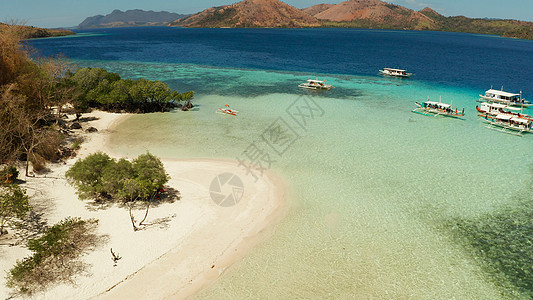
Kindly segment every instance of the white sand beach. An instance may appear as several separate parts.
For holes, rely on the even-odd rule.
[[[137,232],[133,232],[127,208],[116,205],[105,208],[96,207],[88,202],[79,200],[73,187],[66,182],[64,174],[75,161],[97,151],[107,152],[114,157],[106,147],[107,140],[114,124],[128,116],[96,111],[83,117],[93,116],[98,119],[83,124],[84,129],[90,126],[97,128],[99,132],[87,134],[77,157],[62,164],[49,165],[52,172],[34,177],[18,176],[23,180],[36,210],[51,225],[68,216],[99,219],[98,233],[104,237],[103,242],[94,250],[84,256],[82,261],[88,264],[87,273],[75,277],[75,285],[67,283],[54,286],[34,297],[52,299],[162,299],[166,298],[179,299],[193,295],[201,289],[212,283],[233,263],[244,257],[251,248],[267,236],[270,228],[282,217],[286,210],[285,202],[286,188],[282,180],[268,171],[257,182],[233,161],[207,159],[181,160],[161,159],[171,179],[165,187],[168,191],[173,189],[179,191],[180,199],[173,202],[165,202],[150,209],[145,228]],[[241,179],[243,189],[242,198],[234,206],[219,206],[211,197],[210,184],[221,173],[230,173]],[[7,270],[30,252],[25,247],[0,245],[0,269]],[[0,299],[8,298],[11,292],[5,285],[5,276],[0,276]],[[122,258],[113,266],[110,248]],[[232,194],[231,186],[224,185],[219,194],[226,195]],[[137,219],[144,217],[144,208],[140,207],[135,213]]]

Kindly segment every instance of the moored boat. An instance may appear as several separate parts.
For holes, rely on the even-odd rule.
[[[407,73],[407,71],[403,69],[389,68],[384,68],[383,70],[379,70],[380,73],[384,75],[395,77],[403,78],[407,78],[413,75],[412,73]]]
[[[331,88],[335,88],[331,85],[326,84],[326,80],[321,81],[323,80],[314,79],[316,80],[310,79],[308,79],[307,82],[299,84],[298,87],[302,88],[318,90],[330,90]]]
[[[482,102],[487,101],[505,104],[505,105],[523,107],[528,107],[533,106],[533,103],[527,101],[522,97],[522,93],[512,93],[506,92],[502,90],[496,90],[492,89],[487,90],[482,96],[480,93],[480,99],[477,101]]]
[[[527,119],[512,115],[508,114],[498,114],[493,116],[491,115],[485,114],[482,119],[488,123],[490,130],[495,128],[499,131],[512,134],[519,135],[523,133],[533,133],[533,121]]]
[[[451,104],[440,102],[431,101],[429,99],[425,102],[421,103],[415,102],[416,107],[412,112],[424,115],[431,116],[444,116],[456,118],[462,118],[464,115],[464,107],[460,112],[457,108],[453,108]]]
[[[482,117],[486,114],[490,116],[495,116],[501,114],[507,114],[532,121],[533,121],[533,116],[528,115],[523,113],[521,108],[514,107],[499,103],[495,103],[483,102],[478,106],[476,106],[477,111],[479,112]]]

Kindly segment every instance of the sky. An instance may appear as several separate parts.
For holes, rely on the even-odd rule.
[[[45,0],[0,0],[0,22],[16,21],[27,25],[50,28],[61,27],[71,27],[76,26],[83,21],[86,17],[109,14],[115,9],[125,10],[134,9],[161,11],[166,11],[184,14],[195,13],[210,7],[236,3],[239,0],[143,0]],[[420,10],[427,6],[446,16],[464,15],[468,17],[485,18],[494,18],[515,19],[527,21],[533,21],[533,0],[386,0],[386,2],[401,5],[414,10]],[[282,1],[298,8],[303,8],[322,3],[338,4],[343,0],[284,0]]]

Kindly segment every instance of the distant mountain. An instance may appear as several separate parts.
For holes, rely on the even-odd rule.
[[[165,26],[169,23],[177,19],[183,18],[189,16],[181,14],[173,13],[164,11],[158,12],[135,9],[136,10],[126,10],[128,11],[115,10],[111,13],[105,16],[101,15],[86,18],[83,22],[79,24],[78,28],[95,28],[118,27],[152,26]]]
[[[170,26],[197,27],[287,27],[291,28],[304,27],[316,27],[320,25],[319,21],[310,15],[296,8],[277,0],[245,0],[236,4],[210,8],[186,18],[172,22]]]
[[[40,38],[61,36],[74,35],[75,33],[69,30],[63,29],[52,29],[42,28],[30,26],[15,25],[11,25],[0,23],[0,32],[4,30],[15,27],[17,31],[21,34],[21,38],[24,39]]]
[[[304,12],[312,16],[314,16],[336,5],[334,4],[318,4],[307,8],[301,9]]]
[[[373,28],[379,28],[383,27],[401,29],[429,30],[433,30],[438,28],[433,19],[419,12],[411,10],[401,6],[392,4],[377,0],[351,0],[342,2],[314,15],[317,19],[325,21],[344,22],[355,22],[366,27]]]
[[[352,0],[339,3],[324,10],[320,8],[315,9],[319,4],[303,10],[309,12],[313,16],[320,20],[323,27],[347,27],[360,28],[383,29],[426,30],[473,33],[489,34],[526,39],[533,39],[533,22],[529,22],[510,20],[472,19],[462,16],[450,17],[446,17],[427,7],[417,12],[398,5],[391,4],[377,0]]]
[[[320,4],[299,10],[278,0],[246,0],[235,4],[210,8],[185,18],[171,22],[169,26],[198,27],[337,27],[408,30],[429,30],[489,34],[526,39],[533,39],[533,22],[509,20],[474,19],[461,16],[451,17],[446,17],[427,7],[418,12],[401,6],[388,3],[378,0],[355,0],[345,1],[338,4]]]

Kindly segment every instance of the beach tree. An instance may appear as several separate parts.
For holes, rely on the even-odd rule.
[[[106,190],[106,185],[103,179],[103,173],[104,175],[107,169],[115,164],[114,160],[110,158],[107,154],[101,152],[97,152],[90,155],[87,158],[79,160],[67,171],[65,175],[69,183],[73,185],[77,188],[80,198],[85,199],[91,199],[102,200],[110,198],[109,190]]]
[[[6,226],[13,226],[16,219],[21,219],[25,217],[31,209],[26,191],[16,184],[10,184],[6,185],[0,185],[0,235],[7,233]]]
[[[190,100],[193,95],[192,91],[181,94],[176,91],[171,89],[167,84],[161,81],[153,81],[142,78],[133,80],[131,79],[122,79],[118,74],[109,72],[103,69],[97,68],[81,68],[66,78],[78,85],[81,96],[77,97],[74,102],[77,109],[84,111],[90,107],[100,108],[101,109],[115,111],[146,112],[167,111],[177,106],[178,102],[184,100]]]
[[[66,173],[67,180],[77,188],[80,198],[87,199],[93,199],[99,201],[120,202],[129,208],[130,219],[134,230],[137,231],[146,219],[151,205],[154,200],[159,198],[160,193],[163,191],[163,185],[169,180],[169,176],[166,172],[162,163],[157,157],[149,153],[143,154],[139,156],[131,162],[125,159],[121,159],[117,161],[111,158],[106,154],[97,152],[84,159],[78,160]],[[140,202],[144,202],[146,207],[144,217],[140,222],[137,222],[133,214],[133,208]]]
[[[140,188],[139,193],[139,197],[142,198],[147,199],[152,196],[152,194],[162,187],[169,179],[168,175],[165,171],[164,167],[161,161],[156,157],[150,153],[146,153],[139,156],[133,161],[133,167],[136,176],[135,179],[137,181]]]

